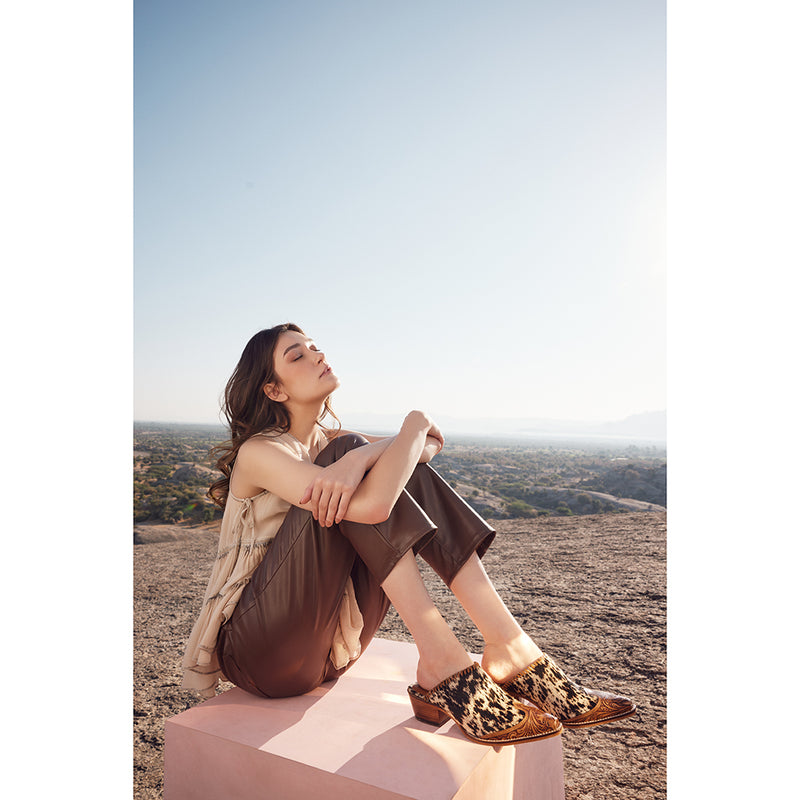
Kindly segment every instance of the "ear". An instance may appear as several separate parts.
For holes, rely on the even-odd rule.
[[[266,396],[270,399],[276,402],[284,402],[288,399],[288,395],[282,390],[278,384],[274,383],[268,383],[264,385],[263,390]]]

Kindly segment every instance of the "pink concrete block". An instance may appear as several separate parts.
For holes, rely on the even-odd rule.
[[[493,748],[468,741],[451,721],[439,729],[415,720],[405,690],[415,676],[417,654],[414,645],[375,639],[348,674],[303,696],[267,700],[235,688],[167,720],[165,728],[165,800],[254,800],[259,797],[280,800],[477,800],[564,800],[561,737],[514,746]]]

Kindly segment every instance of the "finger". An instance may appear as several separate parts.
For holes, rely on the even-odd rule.
[[[345,512],[347,511],[347,506],[350,505],[350,498],[353,494],[351,490],[345,488],[340,495],[333,512],[335,512],[334,521],[337,525],[344,519]]]
[[[335,518],[336,525],[338,524],[343,520],[353,493],[351,490],[346,490],[340,498]]]
[[[320,497],[318,507],[318,522],[325,527],[329,527],[327,520],[328,508],[330,501],[330,489],[324,489]]]
[[[302,496],[299,501],[299,505],[303,505],[309,502],[312,496],[313,483],[307,486]]]
[[[339,487],[335,487],[331,493],[325,515],[325,526],[330,527],[334,523],[338,506],[340,501],[341,494],[341,490]]]
[[[315,520],[319,520],[320,501],[324,490],[322,486],[317,482],[314,486],[310,503],[312,504],[310,509]]]

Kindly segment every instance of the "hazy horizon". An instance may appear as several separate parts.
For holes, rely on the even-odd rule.
[[[587,420],[563,420],[532,418],[473,418],[435,417],[445,436],[532,438],[553,439],[602,439],[647,442],[666,444],[666,409],[632,415],[622,420],[591,421]],[[391,433],[398,430],[404,415],[378,414],[363,412],[340,416],[343,426],[374,434]],[[153,419],[135,418],[133,424],[151,424],[158,425],[226,427],[223,420]]]

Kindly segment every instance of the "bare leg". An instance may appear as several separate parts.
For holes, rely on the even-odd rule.
[[[471,665],[472,660],[436,607],[426,589],[413,554],[408,551],[381,585],[412,635],[420,655],[416,681],[425,689],[429,689],[451,675]],[[473,553],[452,582],[451,589],[486,641],[481,665],[494,680],[502,682],[520,673],[543,653],[522,629],[508,610],[491,582],[478,556]]]
[[[493,585],[477,555],[473,554],[454,578],[450,588],[477,627],[484,639],[485,645],[481,666],[498,683],[517,675],[541,655],[542,651],[522,629],[507,608]]]
[[[420,659],[417,671],[417,681],[423,689],[430,689],[452,675],[472,665],[473,660],[460,643],[438,610],[427,592],[413,553],[409,550],[395,566],[381,585],[410,632],[418,649]]]

